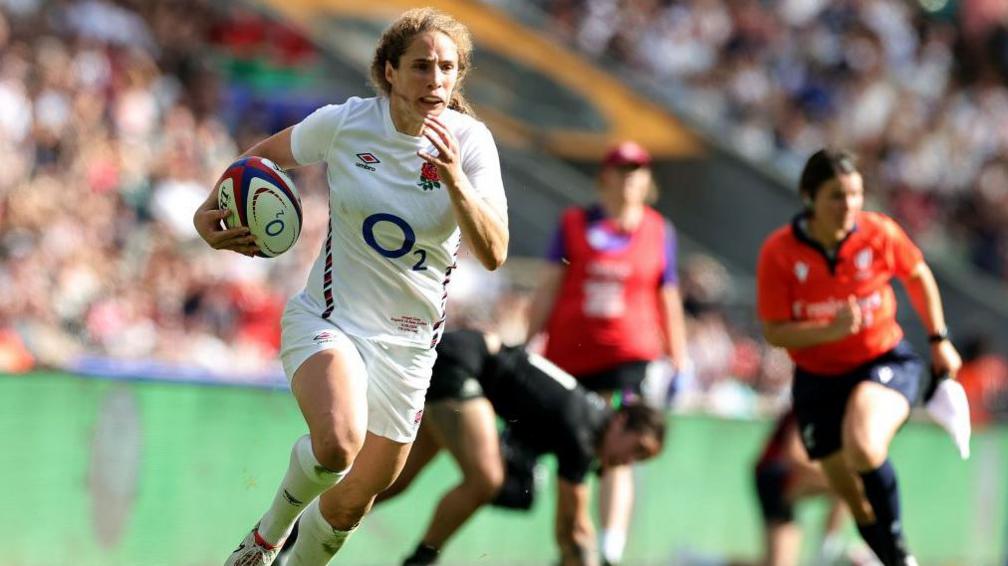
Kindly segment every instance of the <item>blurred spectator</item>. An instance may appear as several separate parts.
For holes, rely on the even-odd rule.
[[[21,373],[29,371],[34,367],[34,359],[17,333],[11,329],[0,326],[0,372],[11,373]]]
[[[984,426],[996,421],[1008,421],[1008,360],[994,352],[985,338],[977,336],[969,340],[964,348],[964,364],[958,375],[958,379],[965,389],[970,405],[970,415],[974,426]]]
[[[0,326],[0,371],[23,371],[32,365],[72,367],[87,353],[141,362],[158,359],[186,367],[200,367],[221,379],[282,379],[275,360],[279,337],[278,317],[285,297],[302,281],[321,238],[326,196],[313,193],[320,180],[317,170],[307,169],[296,178],[305,200],[305,224],[300,247],[283,257],[269,261],[216,256],[193,243],[192,213],[205,191],[241,148],[219,116],[225,96],[235,96],[235,87],[224,92],[216,72],[202,61],[274,54],[281,64],[309,60],[314,52],[307,41],[285,27],[239,44],[216,44],[215,30],[234,28],[227,19],[241,14],[218,12],[203,0],[149,2],[89,0],[57,2],[3,0],[0,4],[0,160],[6,173],[0,181],[0,268],[0,320],[17,321],[14,326]]]
[[[682,269],[681,286],[687,318],[687,341],[692,367],[678,375],[672,385],[676,391],[675,406],[684,410],[699,408],[727,416],[748,417],[760,414],[776,414],[788,403],[792,364],[782,350],[770,348],[755,338],[754,333],[733,316],[733,282],[727,269],[715,259],[703,254],[694,254],[685,258]]]

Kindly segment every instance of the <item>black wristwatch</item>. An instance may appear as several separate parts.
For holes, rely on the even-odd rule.
[[[949,334],[947,328],[939,331],[928,336],[928,342],[932,344],[940,343],[949,339]]]

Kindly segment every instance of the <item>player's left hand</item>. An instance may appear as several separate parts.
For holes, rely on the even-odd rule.
[[[959,353],[949,340],[942,340],[942,341],[931,344],[931,361],[935,375],[948,375],[954,379],[962,365],[962,361]]]
[[[421,151],[417,152],[418,156],[437,167],[440,179],[453,186],[463,174],[458,140],[438,116],[427,115],[424,120],[423,135],[431,142],[438,152],[437,156]]]

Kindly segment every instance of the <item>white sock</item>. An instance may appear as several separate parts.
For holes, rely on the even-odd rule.
[[[270,507],[261,520],[258,529],[259,535],[268,543],[276,545],[287,537],[299,515],[308,503],[317,498],[321,493],[337,483],[345,476],[348,470],[334,472],[323,467],[316,458],[312,450],[310,437],[306,435],[299,438],[293,445],[288,469]]]
[[[299,523],[299,532],[298,537],[287,559],[286,566],[325,566],[340,549],[353,530],[347,531],[336,530],[323,516],[319,508],[319,500],[315,498],[305,510]]]
[[[608,562],[613,564],[617,564],[621,561],[626,542],[626,532],[610,529],[603,529],[600,534],[600,549],[602,557]]]
[[[839,533],[829,533],[824,535],[820,546],[819,557],[820,564],[833,564],[839,561],[843,557],[847,543],[843,536]]]

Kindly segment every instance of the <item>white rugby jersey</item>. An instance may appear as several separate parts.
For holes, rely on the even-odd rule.
[[[328,233],[301,298],[350,335],[377,338],[398,344],[434,347],[444,329],[447,289],[459,245],[460,231],[452,210],[450,198],[433,168],[415,154],[419,150],[435,155],[439,154],[427,138],[398,133],[391,119],[388,98],[382,97],[361,99],[354,97],[341,104],[321,107],[293,128],[291,145],[294,157],[302,166],[324,160],[328,166],[330,218]],[[475,118],[447,109],[439,116],[459,141],[463,170],[476,192],[506,219],[506,203],[496,146],[488,129]]]

